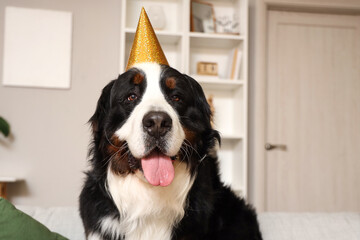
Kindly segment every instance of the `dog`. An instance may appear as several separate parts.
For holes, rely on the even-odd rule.
[[[86,174],[86,180],[80,195],[80,212],[87,239],[92,240],[104,239],[115,240],[152,240],[229,239],[260,240],[261,236],[255,210],[220,181],[218,162],[216,152],[220,139],[220,134],[211,127],[211,111],[201,87],[194,79],[168,66],[152,63],[141,63],[135,65],[105,86],[98,101],[96,110],[90,120],[93,138],[89,153],[90,169]]]

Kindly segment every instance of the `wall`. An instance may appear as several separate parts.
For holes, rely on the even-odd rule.
[[[254,109],[255,97],[255,64],[255,33],[256,35],[255,27],[256,19],[255,15],[256,11],[256,0],[249,0],[249,60],[248,58],[249,64],[248,63],[249,69],[248,68],[249,77],[249,95],[248,104],[249,102],[248,111],[248,135],[249,139],[248,148],[248,182],[248,200],[253,204],[257,204],[258,200],[255,193],[255,182],[260,178],[255,175],[255,160],[255,151],[254,147],[255,143],[254,141],[255,129],[255,113]]]
[[[0,76],[2,76],[4,21],[4,6],[11,6],[46,9],[69,11],[73,13],[72,69],[71,86],[70,90],[11,87],[0,86],[0,115],[6,118],[11,124],[13,136],[7,139],[0,135],[0,176],[14,176],[23,178],[24,182],[9,184],[8,189],[9,199],[16,204],[44,206],[76,206],[84,177],[83,171],[87,168],[87,149],[90,137],[90,129],[87,122],[95,109],[96,102],[104,85],[118,76],[119,56],[120,1],[114,0],[101,1],[95,0],[55,0],[51,1],[41,0],[1,0],[0,5]]]
[[[91,0],[58,0],[54,1],[36,0],[1,0],[0,8],[0,79],[2,74],[3,39],[4,27],[3,23],[5,6],[12,6],[69,11],[73,13],[72,81],[70,90],[6,87],[0,84],[0,115],[4,117],[11,123],[13,135],[9,140],[0,136],[0,176],[14,176],[22,178],[26,181],[9,185],[8,193],[9,197],[15,204],[45,206],[77,205],[77,200],[83,181],[84,176],[83,172],[87,166],[87,149],[90,137],[89,127],[86,123],[95,109],[96,101],[103,86],[118,75],[119,57],[120,1],[114,0],[103,1]],[[249,64],[249,194],[249,201],[256,202],[254,186],[256,179],[254,167],[254,143],[253,138],[255,130],[254,125],[254,109],[255,93],[254,89],[255,73],[255,0],[249,0]]]

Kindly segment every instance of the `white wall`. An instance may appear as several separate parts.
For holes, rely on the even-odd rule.
[[[116,0],[101,1],[97,0],[54,0],[50,1],[38,0],[0,0],[0,76],[2,76],[4,21],[4,6],[12,6],[69,11],[73,13],[72,78],[70,90],[41,89],[35,88],[7,87],[0,84],[0,115],[6,118],[11,124],[13,135],[9,140],[0,135],[0,176],[13,176],[25,178],[24,182],[8,185],[8,198],[16,204],[44,206],[76,206],[84,177],[83,173],[87,165],[87,150],[90,138],[90,132],[87,122],[95,109],[96,102],[104,85],[118,76],[119,56],[120,1]]]
[[[255,119],[255,113],[254,109],[255,103],[255,46],[255,26],[256,20],[255,16],[256,8],[255,10],[256,0],[249,0],[249,65],[248,63],[249,69],[248,71],[249,75],[249,97],[248,104],[249,102],[248,111],[249,111],[248,116],[248,135],[249,139],[248,146],[249,147],[248,152],[248,185],[249,183],[248,190],[248,199],[251,203],[255,204],[258,200],[255,194],[255,181],[258,179],[255,174],[255,163],[256,159],[254,157],[255,153],[254,144],[254,137],[255,129],[254,125]]]

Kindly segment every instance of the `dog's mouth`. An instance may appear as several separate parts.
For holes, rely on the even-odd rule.
[[[151,185],[155,186],[159,186],[159,185],[164,187],[169,185],[172,183],[175,174],[173,162],[176,158],[165,155],[160,149],[156,148],[147,155],[141,159],[141,164],[144,175],[146,179]]]

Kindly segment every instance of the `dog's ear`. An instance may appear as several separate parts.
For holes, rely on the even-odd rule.
[[[206,132],[207,138],[206,143],[207,141],[208,146],[213,146],[215,143],[215,139],[217,140],[220,145],[221,143],[221,139],[218,131],[214,130],[211,125],[212,114],[213,114],[211,111],[210,106],[206,98],[203,90],[200,84],[194,79],[184,74],[185,78],[188,79],[191,90],[193,95],[196,96],[195,101],[195,105],[201,112],[203,117],[204,117],[206,124]]]
[[[185,78],[189,81],[189,85],[191,89],[191,91],[194,96],[196,96],[195,100],[195,104],[197,108],[201,111],[202,115],[206,118],[206,124],[211,125],[210,122],[210,118],[211,120],[212,113],[210,109],[210,106],[206,98],[202,88],[200,84],[194,79],[189,76],[184,74]]]
[[[113,80],[103,88],[101,95],[97,103],[96,111],[90,119],[89,122],[91,124],[94,136],[97,132],[102,132],[103,129],[101,129],[104,125],[104,121],[107,114],[110,108],[110,106],[111,90],[114,84],[115,80]]]

